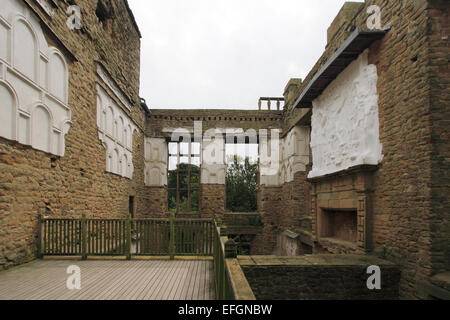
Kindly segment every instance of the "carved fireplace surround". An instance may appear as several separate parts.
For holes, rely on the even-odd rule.
[[[378,165],[359,165],[339,172],[309,179],[307,180],[312,184],[311,202],[313,235],[316,245],[315,252],[321,252],[325,251],[333,253],[363,253],[371,250],[372,246],[372,241],[371,237],[373,176],[374,172],[378,169]]]

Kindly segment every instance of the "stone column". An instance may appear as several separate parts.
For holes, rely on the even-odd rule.
[[[208,130],[203,137],[202,150],[200,196],[200,213],[202,217],[211,218],[215,216],[223,217],[226,209],[226,193],[225,178],[226,174],[225,151],[225,141],[221,131],[216,129],[217,130]]]
[[[167,178],[168,156],[168,148],[166,140],[163,138],[153,138],[145,137],[144,154],[144,182],[148,190],[146,190],[146,197],[148,197],[148,204],[147,215],[150,217],[166,217],[168,212],[167,197]]]

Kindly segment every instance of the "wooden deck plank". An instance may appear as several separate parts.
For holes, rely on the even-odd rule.
[[[200,275],[198,283],[198,290],[197,299],[204,300],[205,300],[205,286],[206,280],[205,276],[206,270],[206,263],[204,262],[201,263]]]
[[[174,264],[170,264],[168,269],[167,271],[161,279],[161,280],[156,290],[152,293],[151,300],[159,300],[163,299],[163,294],[166,288],[170,282],[176,271],[176,265]]]
[[[142,297],[143,300],[149,300],[152,294],[157,288],[163,276],[167,271],[167,261],[162,261],[160,268],[157,271],[157,273],[151,283],[151,286],[146,287]]]
[[[64,280],[64,288],[65,286],[66,273],[64,268],[64,273],[60,272],[59,273],[51,272],[47,269],[43,274],[37,275],[35,276],[34,280],[28,281],[28,287],[25,283],[15,295],[11,295],[11,299],[22,299],[22,295],[26,299],[35,300],[39,299],[45,290],[57,290],[61,287],[60,283]],[[34,270],[31,268],[28,268],[21,271],[34,275]],[[61,265],[57,265],[49,270],[53,271],[57,268],[60,269],[64,267]]]
[[[213,263],[208,263],[207,266],[205,289],[206,291],[205,300],[207,300],[214,299],[215,295],[215,289],[214,272],[214,268]]]
[[[99,300],[114,300],[115,292],[121,293],[130,283],[134,277],[136,277],[139,271],[139,267],[144,261],[137,261],[136,263],[130,264],[126,260],[125,264],[117,268],[113,274],[110,275],[114,277],[114,280],[110,282],[110,284],[105,286],[99,285],[97,286],[98,290],[95,294],[89,298]],[[120,295],[118,299],[124,298]]]
[[[148,280],[153,278],[154,274],[154,269],[155,271],[159,262],[157,261],[153,261],[149,264],[145,263],[139,269],[137,274],[135,274],[133,279],[128,283],[124,286],[124,290],[123,290],[111,298],[114,299],[125,299],[130,300],[133,293],[144,285]],[[143,272],[141,271],[146,270]]]
[[[81,282],[81,291],[73,290],[71,298],[75,300],[90,299],[97,294],[97,290],[102,288],[105,284],[109,283],[114,276],[116,270],[118,266],[116,261],[112,261],[107,264],[102,263],[102,261],[95,261],[95,263],[80,266],[82,275]],[[97,274],[97,276],[92,278],[92,282],[85,283],[83,280],[86,273],[91,274]]]
[[[138,295],[136,299],[142,300],[146,300],[148,296],[150,296],[152,292],[156,287],[159,280],[162,276],[162,275],[166,270],[165,265],[164,267],[165,261],[160,261],[157,266],[152,269],[153,275],[153,276],[150,280],[138,293]]]
[[[212,261],[180,260],[182,261],[142,260],[123,261],[117,260],[89,260],[85,261],[73,260],[38,260],[0,273],[0,300],[20,299],[27,300],[85,300],[102,299],[106,300],[157,299],[195,300],[204,299],[213,299],[215,295],[210,283],[213,278]],[[78,265],[81,270],[81,290],[69,290],[66,286],[66,281],[69,276],[66,271],[69,265]]]
[[[157,275],[157,273],[160,268],[161,261],[154,261],[151,268],[146,274],[145,279],[141,279],[140,283],[131,290],[130,291],[126,298],[128,300],[139,300],[142,298],[140,298],[146,287],[151,283],[152,283]]]
[[[189,285],[192,280],[192,269],[194,265],[194,262],[192,261],[188,261],[187,268],[187,274],[185,278],[182,283],[182,286],[175,296],[175,300],[179,300],[185,297],[186,297],[188,291]]]
[[[192,278],[193,280],[190,286],[188,291],[187,298],[189,300],[195,300],[195,291],[198,279],[198,270],[199,264],[195,264],[193,270]]]
[[[170,293],[172,289],[177,286],[177,282],[176,282],[183,270],[182,267],[183,262],[182,262],[176,266],[175,265],[174,271],[172,275],[165,286],[161,290],[159,299],[168,300],[169,298]]]
[[[92,291],[92,289],[99,285],[100,283],[109,281],[109,276],[117,267],[116,262],[109,263],[106,265],[101,264],[103,263],[96,261],[92,261],[96,263],[83,264],[79,266],[82,268],[82,277],[81,290],[72,290],[68,293],[63,295],[60,299],[64,300],[64,299],[68,300],[72,299],[77,300],[87,296],[88,293]]]
[[[141,260],[139,264],[134,264],[130,267],[127,267],[127,271],[124,275],[120,280],[117,285],[112,285],[110,290],[106,290],[100,295],[96,297],[96,299],[107,300],[112,300],[123,299],[127,297],[126,293],[128,289],[136,285],[137,282],[144,278],[145,278],[145,274],[141,273],[142,269],[140,268],[145,264]]]
[[[168,290],[167,300],[174,300],[175,297],[178,291],[181,291],[183,282],[184,280],[187,276],[188,272],[188,268],[187,261],[183,261],[182,265],[181,263],[179,272],[177,272],[177,277],[174,278],[175,283],[171,286],[170,285],[170,290]]]

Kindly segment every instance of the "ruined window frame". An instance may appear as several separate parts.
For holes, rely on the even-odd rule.
[[[200,198],[198,195],[197,204],[197,210],[193,211],[192,195],[195,191],[199,196],[201,179],[200,175],[201,173],[201,143],[189,141],[185,142],[181,142],[168,142],[168,177],[170,172],[176,171],[176,187],[171,189],[169,181],[167,186],[168,196],[168,208],[169,212],[173,211],[170,207],[170,200],[171,192],[175,191],[176,201],[175,214],[192,213],[199,213]],[[186,191],[187,195],[187,208],[183,212],[180,208],[181,193]],[[193,186],[192,166],[198,166],[198,183]],[[182,188],[180,181],[180,177],[184,177],[183,173],[187,175],[187,188]],[[171,159],[176,158],[175,169],[170,171],[171,165]],[[187,172],[182,172],[185,170],[180,170],[180,164],[187,164]],[[176,145],[176,151],[172,152],[171,145]],[[184,152],[182,146],[187,144],[187,152]],[[187,158],[187,162],[181,159],[183,158]],[[196,163],[193,163],[193,159],[197,159]],[[194,144],[198,147],[193,148]]]

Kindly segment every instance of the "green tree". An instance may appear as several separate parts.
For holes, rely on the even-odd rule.
[[[188,164],[184,163],[179,164],[176,170],[172,170],[168,172],[168,203],[170,211],[176,211],[177,176],[177,170],[179,173],[179,177],[180,185],[179,183],[180,208],[180,212],[188,212],[188,187],[189,181],[188,168]],[[191,164],[190,181],[190,187],[191,207],[190,212],[199,211],[199,194],[200,172],[200,167]]]
[[[229,158],[226,176],[226,196],[227,210],[234,212],[253,212],[257,211],[257,200],[258,178],[258,163],[252,163],[248,157],[244,159],[236,155]]]

